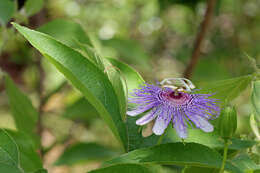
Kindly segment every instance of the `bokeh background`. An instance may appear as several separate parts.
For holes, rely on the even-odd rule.
[[[106,151],[105,156],[109,157],[121,152],[118,143],[106,125],[97,114],[95,110],[64,78],[53,66],[44,59],[40,61],[41,55],[19,34],[12,27],[10,22],[14,21],[34,29],[40,28],[52,20],[68,20],[79,24],[94,43],[98,53],[105,57],[117,58],[133,67],[149,82],[155,82],[167,77],[181,77],[190,60],[194,47],[194,43],[200,30],[201,23],[204,19],[208,1],[204,0],[43,0],[35,14],[29,15],[25,13],[24,0],[18,0],[17,5],[17,10],[5,26],[0,25],[0,66],[1,70],[9,73],[18,86],[32,99],[35,107],[39,106],[39,97],[50,94],[51,96],[42,108],[44,130],[42,142],[46,150],[44,164],[50,173],[82,173],[100,166],[101,162],[99,157],[90,159],[73,160],[73,157],[67,157],[63,160],[56,161],[66,148],[73,144],[80,142],[91,142],[99,144],[110,150],[101,148],[97,151],[88,149],[94,153]],[[241,76],[253,72],[253,68],[245,53],[255,58],[258,63],[260,59],[260,0],[217,0],[207,30],[201,49],[200,59],[191,76],[195,84]],[[248,88],[241,96],[234,101],[238,108],[239,114],[239,126],[237,136],[252,136],[249,124],[249,114],[251,110],[249,102],[250,88]],[[16,129],[9,108],[8,99],[0,79],[0,128]],[[82,32],[75,30],[72,26],[66,25],[60,32],[54,31],[61,38],[68,32]],[[67,154],[78,154],[80,158],[84,150],[79,150]]]

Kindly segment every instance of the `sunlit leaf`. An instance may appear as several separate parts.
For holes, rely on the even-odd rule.
[[[253,161],[251,160],[249,156],[245,154],[242,154],[238,156],[233,159],[232,158],[232,163],[242,170],[245,171],[251,171],[260,170],[260,165],[258,165]]]
[[[202,145],[194,143],[169,143],[167,144],[158,145],[153,147],[135,150],[131,152],[122,155],[118,157],[106,162],[106,164],[130,163],[141,164],[168,164],[188,166],[195,166],[213,168],[221,168],[222,158],[220,154],[214,150]],[[236,173],[240,173],[244,172],[230,163],[228,161],[226,164],[226,169],[232,172]]]
[[[70,80],[73,85],[82,92],[82,93],[88,100],[96,109],[111,129],[115,135],[122,143],[126,150],[128,142],[126,127],[121,117],[119,104],[117,95],[113,87],[106,74],[97,67],[90,61],[79,53],[71,48],[57,41],[51,37],[45,34],[28,29],[17,24],[14,24],[17,30],[36,48],[53,64],[54,64],[59,71],[64,74],[67,79]]]
[[[253,86],[251,98],[251,102],[253,106],[253,110],[255,113],[257,119],[260,120],[260,81],[254,81],[253,84]]]

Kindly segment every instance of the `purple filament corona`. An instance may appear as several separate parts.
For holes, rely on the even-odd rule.
[[[220,111],[218,104],[216,99],[208,98],[212,95],[208,94],[196,94],[184,92],[177,91],[172,89],[168,87],[161,87],[157,85],[145,84],[139,89],[135,89],[131,94],[132,98],[129,98],[129,103],[133,103],[137,105],[136,109],[126,112],[130,116],[136,116],[144,112],[144,115],[136,121],[136,125],[144,125],[150,122],[155,119],[155,122],[152,130],[154,134],[158,135],[162,135],[170,123],[171,122],[176,131],[180,138],[187,138],[187,128],[188,124],[193,124],[205,132],[213,132],[213,126],[207,121],[218,116]]]

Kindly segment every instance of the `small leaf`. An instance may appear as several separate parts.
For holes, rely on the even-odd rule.
[[[0,0],[0,24],[4,25],[11,19],[14,14],[16,10],[16,5],[14,0]]]
[[[25,3],[25,9],[27,16],[31,16],[37,13],[42,9],[44,4],[44,0],[27,0]]]
[[[136,164],[119,164],[117,165],[110,166],[108,167],[102,168],[88,172],[91,173],[152,173],[154,172],[144,166]]]
[[[19,163],[19,152],[16,144],[12,137],[4,130],[2,129],[0,129],[0,163],[7,165],[13,166],[14,167],[18,167]],[[0,172],[2,172],[1,169],[0,169]],[[0,166],[0,168],[3,167],[1,166]]]
[[[128,143],[126,127],[121,117],[121,109],[119,105],[118,97],[107,75],[81,54],[69,47],[57,41],[51,37],[45,34],[31,30],[27,28],[14,23],[15,28],[28,39],[30,43],[42,53],[51,63],[55,65],[58,70],[63,73],[68,80],[70,80],[73,85],[82,92],[82,93],[88,100],[96,109],[111,129],[115,135],[123,145],[126,150]]]
[[[146,164],[168,164],[188,166],[195,166],[213,168],[221,168],[222,159],[221,155],[217,152],[205,146],[199,144],[193,143],[185,143],[187,144],[179,143],[169,143],[167,144],[163,144],[148,148],[135,150],[131,152],[122,155],[105,163],[110,165],[113,164],[123,163]],[[226,165],[226,170],[236,173],[241,173],[244,172],[231,164],[232,163],[227,162]]]
[[[212,97],[219,99],[223,102],[220,103],[224,104],[229,102],[238,96],[239,96],[240,93],[245,90],[250,83],[252,79],[252,76],[250,75],[246,75],[248,76],[243,76],[226,80],[219,81],[201,85],[201,90],[198,91],[201,93],[210,93],[214,94]]]
[[[72,146],[66,149],[59,159],[56,161],[55,165],[70,165],[83,162],[90,161],[104,160],[112,157],[117,155],[118,153],[116,151],[106,147],[100,145],[95,143],[79,143],[77,144]]]
[[[9,130],[6,130],[6,131],[12,138],[15,142],[18,148],[19,148],[19,152],[20,166],[24,171],[29,172],[42,168],[42,162],[40,158],[38,153],[36,153],[37,148],[35,143],[34,143],[33,139],[26,135],[21,132],[17,132]]]
[[[38,114],[28,97],[20,91],[20,90],[15,84],[9,76],[5,76],[5,84],[7,93],[9,100],[9,102],[13,117],[14,117],[17,129],[35,137],[33,133],[34,133],[34,129],[36,128],[37,118],[38,120]]]

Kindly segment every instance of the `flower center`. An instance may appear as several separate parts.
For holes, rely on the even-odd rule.
[[[181,92],[171,91],[173,90],[169,91],[170,90],[166,91],[162,93],[161,92],[161,97],[164,102],[169,104],[173,106],[182,105],[184,105],[188,103],[191,99],[191,95],[187,93]]]

